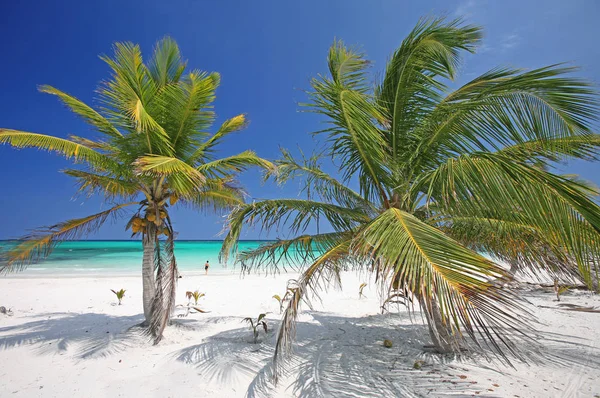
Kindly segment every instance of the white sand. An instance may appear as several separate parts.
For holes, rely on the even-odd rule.
[[[0,304],[12,309],[14,316],[0,316],[0,397],[60,397],[64,396],[111,397],[125,396],[182,397],[242,397],[246,396],[303,397],[483,396],[506,397],[593,397],[600,394],[600,314],[562,310],[550,292],[534,291],[525,292],[542,324],[538,327],[545,335],[543,354],[547,359],[530,365],[515,364],[516,369],[474,358],[443,358],[423,351],[422,346],[429,343],[426,331],[419,318],[413,325],[405,312],[380,315],[377,289],[371,284],[364,291],[367,298],[358,299],[358,287],[366,278],[347,273],[342,292],[330,291],[322,296],[323,302],[300,316],[294,365],[276,388],[269,383],[269,366],[276,335],[272,331],[258,344],[251,344],[251,333],[241,319],[267,311],[269,326],[277,328],[280,310],[272,294],[284,294],[286,282],[292,275],[269,277],[254,275],[242,279],[234,275],[186,275],[179,282],[178,303],[185,304],[184,291],[198,289],[206,294],[199,306],[211,312],[175,319],[159,346],[153,346],[132,326],[141,321],[141,278],[132,276],[61,278],[34,278],[12,277],[0,279]],[[565,295],[561,303],[600,307],[600,297],[574,291]],[[118,306],[111,289],[127,289],[123,305]],[[395,344],[390,350],[382,346],[383,339],[391,339]],[[416,360],[425,361],[420,371],[412,368]]]

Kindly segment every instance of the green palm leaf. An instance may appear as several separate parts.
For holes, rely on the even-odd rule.
[[[365,79],[364,70],[368,64],[360,53],[348,49],[340,42],[334,42],[329,54],[328,62],[331,75],[331,79],[321,77],[312,81],[312,85],[314,92],[309,94],[314,103],[309,105],[312,112],[326,115],[330,121],[332,127],[320,133],[326,133],[331,146],[330,153],[332,157],[339,157],[347,166],[343,171],[346,179],[357,172],[359,176],[361,191],[365,197],[370,198],[374,195],[384,202],[387,197],[380,180],[385,173],[385,158],[383,137],[379,129],[373,124],[373,120],[382,120],[383,117],[378,108],[365,93]]]
[[[360,209],[351,209],[332,204],[307,200],[289,199],[272,199],[244,205],[233,210],[228,217],[227,226],[229,231],[224,240],[221,252],[222,261],[226,262],[231,254],[235,255],[239,235],[245,223],[257,223],[261,228],[268,229],[285,224],[292,233],[305,229],[310,221],[322,216],[338,231],[346,231],[363,222],[367,222],[370,218]]]
[[[409,292],[418,298],[424,311],[431,312],[438,306],[444,327],[453,336],[467,335],[478,345],[483,342],[507,360],[503,353],[507,350],[520,358],[520,353],[509,339],[497,336],[494,330],[509,326],[514,332],[521,333],[528,328],[523,320],[524,310],[517,297],[501,287],[507,276],[504,270],[482,256],[462,246],[435,228],[424,223],[410,214],[397,209],[390,209],[372,221],[352,243],[351,251],[379,263],[378,272],[388,277],[394,275]],[[463,340],[453,339],[444,344],[451,345]]]
[[[114,166],[114,161],[105,155],[83,145],[64,139],[47,135],[7,129],[0,129],[0,144],[8,144],[17,148],[22,148],[31,147],[52,152],[56,152],[64,156],[68,159],[72,159],[76,162],[84,162],[94,169],[103,170]]]
[[[134,164],[139,174],[154,177],[163,177],[168,181],[172,188],[182,196],[192,196],[206,180],[206,177],[196,169],[183,161],[177,158],[155,155],[139,157]]]
[[[248,124],[245,114],[240,114],[224,122],[216,133],[209,138],[202,144],[198,148],[192,155],[189,160],[190,162],[194,162],[201,158],[211,154],[215,146],[221,142],[223,138],[230,134],[244,129]]]
[[[184,71],[187,63],[182,60],[179,48],[176,42],[171,37],[166,37],[155,44],[153,56],[148,66],[148,70],[157,87],[162,87],[177,82]]]
[[[48,85],[41,85],[39,91],[57,96],[66,106],[76,114],[80,116],[88,123],[94,126],[99,131],[112,137],[122,137],[122,135],[106,118],[90,107],[76,98]]]
[[[385,109],[391,126],[388,141],[392,151],[392,157],[395,161],[406,144],[408,134],[435,105],[440,97],[440,91],[446,87],[436,77],[453,79],[460,61],[460,50],[474,51],[481,38],[481,28],[474,26],[461,26],[461,19],[448,22],[440,19],[422,19],[402,43],[399,49],[395,52],[387,65],[383,81],[377,92],[379,104]]]
[[[295,270],[301,269],[304,266],[317,260],[320,256],[331,248],[336,246],[343,240],[347,240],[352,236],[350,232],[335,232],[313,235],[304,235],[298,236],[292,239],[278,240],[276,242],[264,243],[255,249],[243,251],[238,254],[236,260],[242,264],[244,272],[249,272],[254,268],[272,268],[274,272],[279,272],[279,265],[285,270],[289,267]]]
[[[255,166],[261,167],[271,173],[277,172],[274,164],[257,156],[255,152],[249,150],[238,154],[218,159],[202,164],[196,168],[201,173],[207,175],[213,178],[225,177],[234,173],[238,173],[250,167]]]
[[[123,197],[122,198],[132,197],[139,193],[139,185],[134,182],[124,180],[106,175],[101,175],[80,170],[68,169],[62,172],[76,179],[78,186],[78,192],[85,193],[89,198],[95,194],[103,194],[107,198]]]

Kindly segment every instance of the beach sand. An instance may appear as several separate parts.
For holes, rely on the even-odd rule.
[[[497,397],[593,397],[600,394],[600,313],[569,311],[560,303],[600,308],[600,297],[577,291],[566,293],[559,304],[550,289],[544,290],[526,286],[523,291],[540,322],[538,329],[543,332],[541,360],[529,364],[515,363],[513,368],[477,357],[441,357],[423,350],[430,340],[419,316],[412,321],[402,307],[382,316],[376,287],[372,282],[364,289],[364,298],[357,297],[360,283],[370,281],[364,276],[348,273],[343,276],[344,291],[331,290],[321,295],[322,301],[313,300],[314,311],[304,306],[298,327],[293,360],[276,387],[270,381],[270,366],[280,317],[278,303],[271,296],[285,293],[286,282],[293,274],[275,276],[251,275],[241,278],[237,275],[186,275],[179,281],[177,303],[186,305],[185,291],[198,289],[206,294],[199,302],[200,307],[210,313],[175,317],[162,342],[154,347],[135,325],[142,321],[141,280],[140,276],[56,277],[30,278],[15,276],[0,279],[0,305],[12,309],[13,316],[0,315],[0,397],[117,397],[122,396],[189,397],[401,397],[474,396]],[[261,332],[259,344],[252,344],[252,335],[242,318],[266,312],[270,331],[266,336]],[[122,305],[116,305],[117,300],[110,289],[127,289]],[[389,349],[381,345],[384,339],[391,339],[395,345]],[[413,369],[416,361],[423,365],[419,369]]]

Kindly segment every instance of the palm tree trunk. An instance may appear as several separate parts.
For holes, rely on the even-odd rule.
[[[458,339],[452,332],[451,328],[444,321],[438,304],[436,300],[433,298],[429,304],[420,299],[422,309],[425,314],[428,325],[430,336],[437,352],[442,353],[447,353],[454,352],[459,348]]]
[[[155,264],[154,260],[155,244],[154,236],[148,236],[152,234],[146,234],[143,239],[143,258],[142,271],[143,293],[143,307],[145,319],[144,325],[149,325],[152,313],[152,305],[155,294]]]

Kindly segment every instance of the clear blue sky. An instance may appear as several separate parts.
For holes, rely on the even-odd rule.
[[[582,67],[580,75],[597,83],[600,79],[600,23],[600,1],[457,1],[325,1],[321,0],[289,1],[83,1],[3,1],[0,5],[0,50],[0,127],[64,136],[74,134],[85,136],[89,128],[57,102],[56,98],[36,92],[39,84],[51,84],[92,104],[97,83],[108,76],[107,66],[98,58],[99,53],[111,53],[111,44],[117,40],[139,43],[148,56],[154,42],[165,35],[175,37],[190,67],[221,72],[222,84],[217,93],[216,110],[220,120],[245,112],[251,120],[250,128],[227,142],[222,148],[225,155],[251,148],[266,158],[276,158],[279,146],[291,148],[299,146],[309,153],[315,145],[309,133],[320,128],[319,120],[313,115],[298,112],[297,102],[305,100],[301,90],[308,88],[311,76],[326,71],[326,52],[334,37],[361,46],[374,63],[373,72],[382,70],[388,57],[422,15],[464,16],[468,22],[484,25],[486,36],[479,54],[466,58],[459,83],[499,64],[531,68],[559,62],[569,62]],[[31,149],[18,151],[0,146],[0,204],[2,209],[0,239],[15,238],[33,228],[100,211],[103,207],[99,199],[73,199],[74,182],[58,171],[70,164],[60,157]],[[188,210],[179,210],[173,215],[180,239],[214,239],[221,228],[221,218],[203,216]],[[253,197],[297,196],[297,185],[292,184],[284,188],[261,184],[257,173],[249,172],[240,179]],[[577,163],[566,168],[600,184],[600,164]],[[121,223],[106,226],[91,239],[125,239],[129,237]],[[257,233],[249,233],[246,238],[257,238]],[[284,235],[284,230],[270,236]]]

